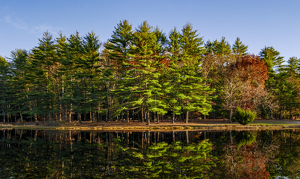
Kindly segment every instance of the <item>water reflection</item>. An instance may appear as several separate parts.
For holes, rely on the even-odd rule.
[[[243,131],[239,132],[235,131],[214,132],[194,131],[172,132],[109,132],[87,131],[53,131],[31,130],[0,130],[1,139],[0,178],[7,178],[264,178],[282,176],[294,178],[300,176],[299,154],[300,150],[299,131],[257,131],[253,132]]]
[[[256,138],[253,133],[246,131],[240,131],[242,132],[238,132],[235,138],[235,140],[237,148],[238,150],[241,146],[245,146],[245,145],[249,146],[254,143],[256,142]]]

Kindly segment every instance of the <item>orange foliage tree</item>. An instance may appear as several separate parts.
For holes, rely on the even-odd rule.
[[[238,72],[240,78],[244,84],[240,90],[239,100],[235,101],[237,102],[236,106],[240,106],[243,110],[249,109],[253,110],[253,108],[257,107],[258,104],[259,106],[260,101],[259,99],[263,96],[267,95],[266,91],[265,90],[265,82],[268,78],[268,72],[267,67],[265,64],[264,60],[261,60],[258,56],[252,55],[247,55],[236,61],[233,70]]]

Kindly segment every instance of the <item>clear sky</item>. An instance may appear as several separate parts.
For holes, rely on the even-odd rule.
[[[82,36],[93,30],[103,43],[111,36],[115,26],[122,20],[127,19],[135,28],[145,20],[154,27],[158,26],[161,29],[167,34],[176,26],[179,31],[189,21],[205,41],[218,39],[219,40],[223,37],[232,44],[238,36],[240,37],[243,43],[249,46],[248,52],[252,54],[258,54],[263,47],[268,46],[272,46],[281,53],[285,60],[293,56],[300,58],[300,0],[205,0],[147,0],[116,0],[112,1],[100,0],[53,0],[49,1],[39,0],[3,0],[0,4],[0,56],[9,57],[11,51],[17,48],[29,50],[38,45],[38,38],[42,37],[43,32],[50,31],[56,38],[60,32],[67,36],[78,31]]]

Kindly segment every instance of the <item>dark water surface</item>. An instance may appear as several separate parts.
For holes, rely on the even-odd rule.
[[[112,132],[90,131],[62,131],[24,130],[0,130],[0,178],[281,178],[300,178],[300,130],[268,131],[235,131],[213,132],[194,131],[172,132]]]

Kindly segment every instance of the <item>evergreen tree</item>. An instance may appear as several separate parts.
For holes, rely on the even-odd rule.
[[[286,72],[290,73],[292,75],[299,75],[300,73],[300,59],[299,59],[296,57],[290,57],[288,61],[288,64],[284,67],[286,68],[284,68]]]
[[[128,112],[128,100],[130,99],[126,98],[132,94],[128,89],[123,89],[131,85],[129,81],[124,80],[125,75],[126,77],[126,72],[132,68],[132,63],[130,63],[130,45],[132,44],[133,34],[132,27],[126,19],[118,24],[109,41],[105,46],[109,55],[108,54],[108,58],[113,62],[107,66],[109,70],[107,74],[111,74],[115,76],[116,81],[114,81],[114,78],[110,78],[111,83],[117,83],[116,89],[112,89],[115,94],[120,97],[118,106],[116,111],[116,115],[122,114],[124,110]],[[110,85],[107,89],[110,94]],[[128,116],[126,121],[129,122]]]
[[[81,123],[81,116],[84,111],[82,108],[82,103],[85,99],[84,93],[85,89],[85,85],[83,84],[85,79],[83,68],[82,69],[84,62],[84,52],[83,41],[78,32],[75,33],[77,34],[72,34],[68,40],[69,44],[68,48],[69,54],[68,59],[73,63],[74,63],[73,69],[70,70],[75,74],[71,75],[71,86],[70,90],[72,90],[71,94],[72,96],[71,98],[72,104],[71,108],[77,115],[78,122]]]
[[[282,116],[282,110],[284,109],[290,112],[290,119],[292,116],[292,110],[299,107],[299,93],[297,89],[298,88],[299,88],[299,61],[296,57],[292,57],[288,60],[288,64],[284,66],[286,67],[280,69],[280,73],[276,74],[275,75],[275,82],[273,86],[273,93],[275,97],[279,100],[280,115],[280,119]]]
[[[59,120],[67,120],[67,112],[69,109],[69,116],[71,116],[71,96],[72,96],[70,88],[71,76],[73,74],[74,62],[69,58],[68,58],[70,54],[68,50],[68,48],[69,44],[68,44],[66,36],[63,36],[61,32],[60,35],[56,40],[56,54],[59,64],[57,67],[55,74],[54,73],[57,83],[57,91],[56,95],[58,99],[58,103],[57,103],[59,111]]]
[[[229,42],[226,41],[225,37],[222,37],[221,41],[217,43],[216,47],[215,48],[216,54],[217,54],[222,57],[224,58],[225,56],[230,55],[232,51],[231,52],[231,47],[229,43]]]
[[[53,76],[55,72],[54,67],[57,62],[56,53],[55,42],[52,36],[49,32],[44,32],[42,39],[39,39],[39,46],[38,46],[32,50],[32,56],[31,54],[32,62],[32,66],[36,71],[36,78],[34,79],[36,94],[37,102],[39,103],[36,107],[36,113],[39,113],[39,115],[43,115],[45,120],[46,116],[49,121],[50,119],[50,115],[56,111],[54,104],[55,104],[55,88]]]
[[[264,60],[268,68],[269,74],[270,72],[269,76],[271,73],[275,73],[276,68],[277,69],[280,69],[282,67],[283,59],[283,58],[278,51],[273,48],[275,47],[265,47],[264,50],[263,48],[259,54],[260,58]]]
[[[293,107],[297,107],[297,99],[298,95],[296,90],[295,89],[295,84],[289,82],[290,75],[291,74],[282,72],[283,73],[276,74],[275,82],[272,86],[272,93],[274,96],[279,102],[280,114],[280,119],[281,117],[283,108],[289,111],[290,111],[290,116],[292,116],[292,111]]]
[[[232,47],[233,54],[234,53],[238,55],[245,56],[247,54],[248,46],[244,45],[240,39],[238,36]]]
[[[215,40],[212,42],[209,40],[205,43],[206,55],[211,54],[216,54],[217,49],[216,49],[218,44],[220,43],[216,40]]]
[[[10,57],[11,63],[11,71],[12,69],[11,82],[13,87],[11,90],[12,95],[13,93],[13,97],[11,103],[14,109],[13,110],[14,115],[18,115],[16,114],[19,113],[21,122],[23,122],[23,114],[25,114],[28,109],[28,103],[26,91],[27,85],[26,75],[28,71],[29,62],[28,53],[26,50],[16,49],[16,50],[11,52],[11,59]]]
[[[3,118],[3,124],[5,124],[6,120],[5,118],[6,114],[6,109],[8,94],[8,87],[10,68],[9,64],[6,60],[6,59],[0,56],[0,71],[1,89],[1,108],[2,114],[1,114]]]
[[[89,117],[92,121],[94,120],[95,112],[97,112],[96,105],[98,93],[97,86],[99,83],[96,81],[100,79],[98,77],[100,71],[101,73],[100,65],[98,65],[98,62],[100,62],[100,56],[99,52],[100,44],[97,36],[92,32],[87,34],[84,38],[84,44],[83,46],[85,54],[83,69],[84,69],[85,73],[86,88],[85,93],[85,101],[83,110],[86,112],[90,111],[91,116]]]
[[[204,85],[205,79],[202,78],[201,72],[200,59],[204,53],[203,41],[201,37],[198,37],[197,30],[193,30],[191,24],[188,24],[183,27],[180,40],[181,46],[181,52],[180,61],[182,61],[183,65],[181,68],[182,74],[181,73],[180,94],[179,94],[181,102],[182,108],[186,113],[186,117],[185,122],[188,123],[189,116],[189,112],[193,111],[197,111],[205,115],[207,115],[210,110],[211,112],[211,105],[209,100],[212,98],[207,95],[213,92],[209,87]]]
[[[181,67],[183,63],[179,61],[181,49],[181,41],[180,43],[181,36],[180,32],[178,32],[175,27],[174,30],[171,31],[169,35],[169,57],[168,57],[170,62],[169,66],[166,68],[164,77],[167,79],[163,85],[166,93],[165,100],[168,105],[169,109],[172,113],[172,123],[176,122],[175,121],[175,115],[179,115],[183,113],[181,104],[180,97],[180,86],[182,73],[181,71]]]
[[[281,71],[282,68],[283,58],[284,57],[280,56],[280,53],[272,47],[265,47],[265,48],[261,50],[260,55],[259,53],[260,58],[264,60],[266,65],[268,69],[268,73],[269,77],[265,84],[268,92],[271,94],[275,91],[279,89],[280,83],[278,80],[279,79],[283,76],[275,73],[276,69],[277,71]],[[269,106],[268,112],[269,110],[269,119],[271,116],[271,112],[272,110]]]
[[[160,65],[160,59],[164,58],[158,53],[162,45],[158,42],[156,34],[151,30],[151,26],[145,21],[144,21],[137,30],[134,34],[133,44],[130,49],[132,54],[133,66],[132,70],[129,70],[124,80],[128,81],[133,85],[127,87],[128,91],[132,91],[132,95],[133,99],[128,106],[135,107],[139,107],[145,110],[147,125],[151,125],[150,124],[149,112],[155,112],[163,114],[166,113],[165,108],[166,107],[163,101],[156,96],[161,95],[161,87],[162,87],[159,83],[159,79],[162,73],[158,70]],[[132,83],[134,80],[134,84]]]

